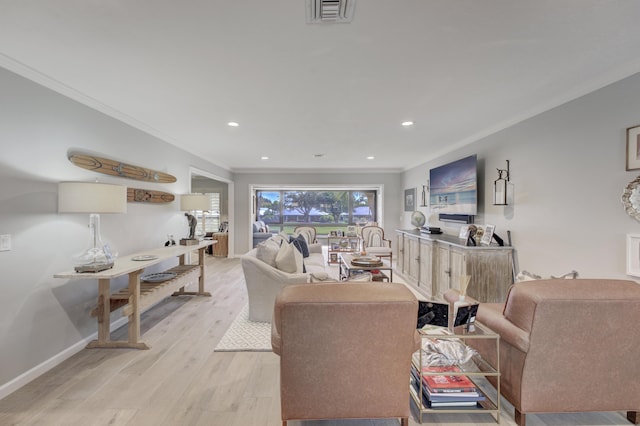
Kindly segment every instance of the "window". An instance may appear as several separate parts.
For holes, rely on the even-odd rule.
[[[196,217],[198,221],[197,228],[199,233],[218,232],[220,225],[220,205],[221,193],[208,193],[211,199],[211,205],[209,211],[204,212],[200,211],[196,211]],[[204,222],[202,219],[204,213]],[[203,221],[204,225],[205,229],[203,229]]]
[[[377,221],[376,208],[377,190],[256,190],[257,212],[256,220],[261,220],[268,224],[272,232],[284,231],[291,232],[296,226],[305,225],[315,226],[320,234],[327,234],[332,230],[345,230],[348,225],[358,224],[362,225],[372,221]]]

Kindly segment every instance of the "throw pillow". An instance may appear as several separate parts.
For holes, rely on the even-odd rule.
[[[286,233],[282,232],[280,233],[275,235],[274,234],[272,238],[278,242],[280,244],[282,244],[284,242],[289,243],[289,237]]]
[[[328,273],[324,272],[316,272],[310,274],[310,282],[334,281],[334,279],[329,276]]]
[[[256,248],[256,257],[260,260],[269,265],[276,268],[276,258],[280,248],[279,244],[275,240],[269,239],[259,243]]]
[[[301,273],[303,270],[303,258],[301,253],[291,244],[283,244],[280,248],[276,257],[276,268],[284,272],[291,273]]]
[[[305,258],[309,257],[309,251],[308,246],[306,240],[303,235],[299,235],[296,237],[292,237],[291,236],[290,241],[302,254],[304,259]]]

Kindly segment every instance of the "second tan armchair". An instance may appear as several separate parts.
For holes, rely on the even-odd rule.
[[[528,281],[511,286],[506,303],[481,303],[476,320],[488,326],[500,335],[500,345],[501,393],[515,408],[514,419],[519,426],[526,426],[526,413],[550,413],[604,411],[626,411],[628,420],[635,424],[640,423],[640,364],[637,353],[640,343],[640,286],[633,281],[609,279],[552,279]],[[494,350],[483,341],[477,340],[472,343],[482,355],[493,363],[497,361]],[[455,290],[448,290],[444,297],[452,303],[459,297]]]
[[[289,286],[283,289],[276,300],[272,330],[272,350],[280,356],[281,404],[283,426],[290,420],[376,418],[400,418],[403,425],[407,425],[410,412],[409,380],[411,356],[419,347],[420,341],[416,329],[418,303],[414,295],[402,284],[382,284],[323,283]]]

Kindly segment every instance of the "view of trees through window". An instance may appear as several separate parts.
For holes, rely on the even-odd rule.
[[[328,233],[332,230],[345,230],[348,225],[363,224],[370,221],[376,221],[376,190],[340,190],[336,191],[318,190],[257,190],[256,194],[257,208],[257,220],[261,220],[268,224],[271,231],[276,232],[283,230],[289,232],[299,225],[313,225],[319,234]]]

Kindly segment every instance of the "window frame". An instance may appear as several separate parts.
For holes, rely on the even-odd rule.
[[[288,185],[282,186],[256,186],[252,187],[252,196],[254,201],[253,220],[262,220],[260,216],[260,194],[266,192],[272,192],[279,193],[279,200],[278,221],[274,221],[266,222],[270,228],[270,232],[278,232],[282,231],[289,232],[296,226],[313,226],[319,229],[319,234],[324,234],[322,228],[328,228],[326,233],[328,234],[330,229],[339,229],[346,230],[347,226],[351,226],[365,223],[362,221],[357,221],[354,217],[354,193],[367,193],[368,197],[373,197],[373,201],[369,202],[369,207],[372,211],[371,217],[368,221],[382,223],[382,205],[383,189],[381,185],[375,185],[357,186],[351,185],[342,187],[330,186],[299,187]],[[302,191],[325,192],[348,192],[348,217],[346,222],[330,222],[326,224],[312,221],[287,221],[284,214],[285,206],[284,200],[286,192],[302,192]]]

